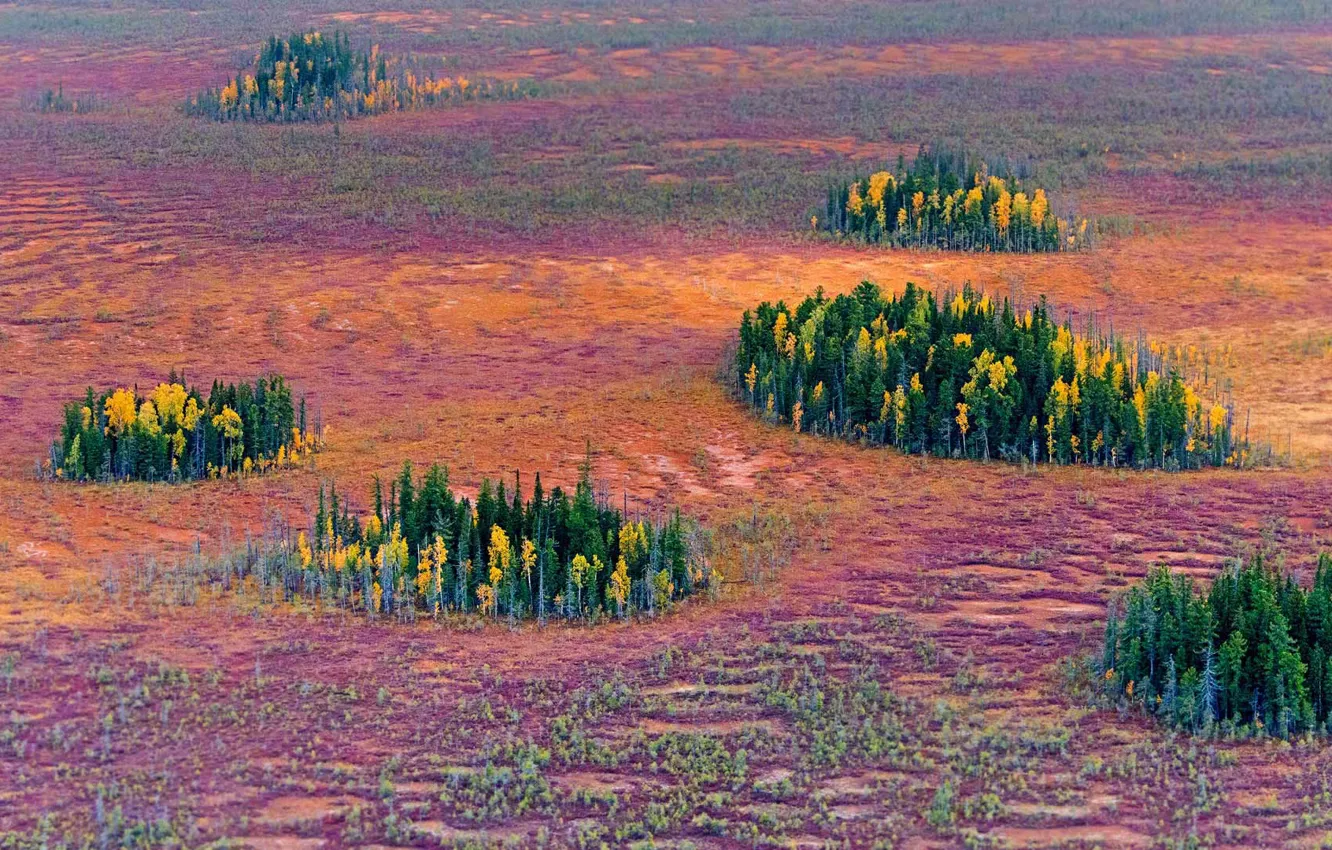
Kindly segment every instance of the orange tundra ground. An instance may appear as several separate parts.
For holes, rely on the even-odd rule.
[[[869,251],[749,234],[725,241],[655,233],[588,242],[420,239],[361,249],[314,222],[306,240],[238,237],[236,197],[275,200],[292,189],[233,168],[85,170],[20,147],[41,169],[12,158],[0,166],[0,693],[0,825],[20,847],[41,843],[43,813],[110,842],[232,840],[258,848],[387,845],[623,846],[655,834],[656,846],[1153,846],[1200,837],[1219,846],[1323,846],[1332,834],[1332,754],[1323,742],[1190,741],[1115,710],[1093,711],[1065,674],[1064,659],[1098,649],[1106,598],[1161,561],[1206,577],[1242,545],[1277,544],[1300,574],[1332,535],[1332,230],[1250,200],[1149,211],[1150,229],[1074,256],[1032,257]],[[1294,457],[1288,468],[1173,475],[927,460],[800,436],[752,419],[715,380],[742,311],[761,300],[846,291],[866,277],[886,287],[978,285],[1097,314],[1165,341],[1231,351],[1226,376],[1255,433]],[[270,510],[302,521],[319,480],[334,479],[365,507],[364,483],[407,459],[446,462],[459,488],[518,469],[568,483],[590,439],[598,477],[639,504],[673,502],[718,528],[757,513],[789,518],[799,543],[779,572],[649,623],[595,627],[395,626],[210,599],[164,611],[129,605],[127,559],[223,549],[259,527]],[[238,482],[77,487],[37,482],[32,473],[68,400],[89,384],[152,382],[174,367],[200,380],[281,369],[318,408],[329,434],[316,471]],[[1135,64],[1181,44],[1089,42],[1095,61]],[[612,52],[602,61],[659,74],[704,60],[681,48],[652,61]],[[971,72],[973,46],[925,45],[900,52]],[[1138,184],[1131,175],[1083,198],[1094,211],[1113,211]],[[485,105],[456,113],[391,116],[407,126],[488,120]],[[32,46],[36,79],[57,75],[68,53]],[[988,50],[998,61],[1026,62],[1020,45]],[[1326,37],[1304,37],[1290,56],[1327,49]],[[494,109],[578,109],[571,100]],[[760,78],[766,52],[743,50]],[[844,61],[886,61],[854,48]],[[1231,50],[1218,38],[1193,49]]]

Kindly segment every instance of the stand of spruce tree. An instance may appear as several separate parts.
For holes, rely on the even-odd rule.
[[[516,99],[537,96],[542,87],[534,81],[506,81],[437,75],[398,63],[374,47],[369,52],[354,50],[346,33],[335,32],[330,36],[314,31],[294,34],[284,40],[274,35],[262,46],[251,67],[220,87],[206,90],[185,102],[185,113],[225,121],[310,121],[337,120],[481,99]]]
[[[1230,563],[1206,592],[1199,591],[1191,578],[1160,566],[1109,608],[1101,666],[1107,691],[1171,724],[1197,732],[1216,731],[1262,733],[1284,738],[1307,732],[1327,733],[1332,713],[1332,555],[1319,555],[1311,588],[1307,590],[1260,555]]]
[[[1172,350],[1095,331],[1075,334],[1070,323],[1057,323],[1044,299],[1022,312],[969,287],[938,297],[909,283],[901,295],[887,296],[867,280],[850,293],[827,299],[821,290],[794,308],[765,302],[742,316],[736,357],[736,390],[760,415],[789,424],[798,431],[892,445],[905,452],[945,456],[1174,469],[1243,464],[1247,445],[1233,433],[1233,409],[1216,396],[1216,390],[1188,377]]]
[[[289,599],[301,598],[367,615],[412,620],[419,615],[474,612],[508,619],[587,618],[659,613],[689,595],[717,585],[719,578],[708,565],[699,528],[676,511],[627,515],[595,494],[589,466],[585,465],[572,494],[558,487],[547,492],[538,474],[526,501],[516,473],[512,491],[485,479],[474,501],[452,492],[447,469],[436,463],[418,479],[409,461],[387,489],[375,478],[369,515],[358,517],[334,487],[320,489],[317,509],[307,530],[255,547],[236,577],[255,576],[263,586],[277,588]]]
[[[290,384],[279,374],[233,385],[215,380],[206,396],[173,371],[165,382],[142,394],[137,388],[114,388],[98,394],[89,386],[84,399],[67,403],[59,436],[51,447],[47,471],[56,477],[76,481],[142,480],[147,481],[183,481],[241,473],[258,473],[295,464],[318,447],[318,435],[308,431],[305,399],[294,402]]]
[[[1043,188],[1028,185],[1002,163],[993,164],[961,154],[922,147],[909,169],[901,156],[895,170],[886,169],[830,187],[824,214],[813,216],[813,224],[834,238],[905,247],[979,251],[1044,252],[1077,249],[1089,244],[1088,222],[1057,217]]]

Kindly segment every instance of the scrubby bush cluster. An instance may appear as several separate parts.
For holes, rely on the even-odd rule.
[[[1088,239],[1086,219],[1075,222],[1057,216],[1051,209],[1045,190],[1035,186],[1029,190],[1015,175],[995,173],[985,162],[969,160],[966,156],[922,149],[909,169],[900,157],[896,171],[884,170],[831,187],[823,216],[814,216],[812,223],[837,238],[853,238],[869,243],[917,247],[929,246],[947,249],[1034,252],[1068,250],[1084,246]]]
[[[377,478],[373,484],[373,508],[362,518],[332,489],[320,488],[317,508],[305,531],[278,528],[250,547],[241,561],[214,563],[210,582],[231,586],[234,580],[249,582],[285,601],[303,599],[327,607],[410,621],[418,616],[473,612],[490,617],[597,619],[663,612],[690,594],[716,586],[720,579],[706,561],[699,529],[676,512],[627,516],[596,495],[588,466],[571,494],[558,487],[546,493],[538,474],[530,498],[525,502],[517,478],[511,496],[504,484],[483,481],[475,500],[453,493],[446,468],[436,464],[418,478],[408,462],[386,492]]]
[[[537,84],[531,81],[470,80],[464,77],[438,76],[390,59],[374,47],[368,52],[354,50],[347,35],[335,32],[330,39],[316,31],[294,34],[286,40],[273,36],[263,45],[251,68],[219,88],[204,91],[186,102],[186,113],[222,120],[275,121],[334,120],[469,100],[530,97],[538,92]]]
[[[1027,310],[1016,310],[1006,299],[1001,305],[970,287],[940,298],[909,283],[902,294],[885,297],[874,283],[863,282],[851,294],[829,299],[820,291],[792,310],[783,303],[764,303],[742,317],[736,359],[738,392],[763,416],[789,423],[795,430],[892,445],[906,452],[951,456],[1176,469],[1241,464],[1246,460],[1244,446],[1233,434],[1233,411],[1200,376],[1205,373],[1208,358],[1202,352],[1131,342],[1093,329],[1076,334],[1069,323],[1057,323],[1044,299]]]
[[[45,472],[59,478],[78,481],[107,481],[116,480],[175,481],[257,474],[301,464],[320,448],[319,428],[308,428],[305,400],[295,401],[288,381],[276,374],[236,385],[215,380],[207,396],[174,373],[148,393],[121,386],[98,395],[90,386],[84,399],[66,404],[60,434],[51,448]]]
[[[1157,716],[1166,723],[1196,731],[1242,731],[1286,737],[1307,732],[1326,732],[1332,709],[1332,556],[1324,553],[1318,557],[1312,586],[1307,590],[1260,555],[1230,563],[1205,593],[1188,577],[1159,566],[1109,609],[1102,662],[1105,688],[1112,694]]]
[[[49,88],[27,96],[22,100],[27,108],[43,113],[87,113],[97,111],[102,106],[92,92],[66,93],[62,83],[54,89]]]

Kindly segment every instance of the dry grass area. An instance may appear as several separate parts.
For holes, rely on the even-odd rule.
[[[1278,544],[1299,569],[1332,540],[1332,237],[1325,200],[1287,207],[1262,194],[1217,204],[1177,189],[1178,173],[1107,169],[1106,181],[1073,186],[1087,209],[1108,216],[1149,188],[1161,205],[1135,209],[1144,226],[1081,254],[1028,257],[868,251],[750,230],[699,235],[656,221],[588,232],[575,221],[527,238],[325,212],[332,196],[296,167],[275,177],[271,162],[193,161],[178,139],[141,160],[110,157],[106,141],[131,125],[187,126],[161,105],[210,80],[235,56],[215,39],[167,86],[142,81],[143,53],[90,38],[27,35],[0,43],[12,93],[59,79],[110,88],[122,112],[90,119],[26,115],[4,102],[16,155],[0,159],[0,826],[22,848],[67,830],[112,845],[218,842],[291,850],[344,846],[626,846],[653,836],[658,847],[1047,847],[1324,846],[1332,836],[1332,753],[1324,742],[1195,741],[1090,705],[1066,678],[1065,658],[1098,647],[1105,600],[1160,561],[1206,577],[1241,546]],[[1284,469],[1173,475],[925,460],[798,435],[754,421],[714,380],[742,311],[762,300],[847,291],[865,277],[888,287],[977,285],[1098,315],[1172,343],[1229,350],[1228,378],[1255,431],[1294,457]],[[369,626],[301,608],[239,605],[225,598],[154,610],[125,602],[125,560],[234,546],[272,511],[303,517],[320,479],[350,490],[410,459],[447,462],[462,489],[516,468],[570,481],[590,439],[597,476],[639,503],[675,502],[719,528],[759,510],[789,517],[802,541],[788,567],[650,623],[509,628],[461,622]],[[148,382],[174,368],[199,377],[281,369],[320,410],[330,442],[316,470],[241,482],[77,487],[37,482],[32,473],[68,399],[89,384]],[[652,82],[635,109],[686,108],[692,86],[757,85],[786,76],[1022,72],[1037,62],[1136,69],[1190,58],[1282,56],[1299,73],[1326,74],[1332,36],[1319,32],[999,44],[953,41],[879,46],[696,45],[590,51],[488,47],[484,65],[525,75]],[[798,164],[896,155],[922,141],[799,135],[777,124],[666,141],[695,156],[753,145]],[[528,103],[379,118],[349,135],[487,133],[538,114],[573,117],[619,96],[612,87]],[[421,37],[473,12],[329,11],[330,22]],[[500,157],[498,179],[536,173]],[[240,128],[271,142],[301,130]],[[529,146],[523,160],[569,155]],[[648,161],[644,182],[674,174]],[[42,150],[43,132],[67,147]]]

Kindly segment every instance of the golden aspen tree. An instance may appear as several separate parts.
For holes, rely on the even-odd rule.
[[[867,194],[870,205],[875,208],[882,209],[884,205],[885,196],[887,189],[895,185],[895,179],[891,173],[886,171],[874,172],[869,178]]]
[[[203,410],[192,396],[186,402],[183,409],[181,420],[181,426],[184,430],[192,432],[196,430],[198,422],[204,414]]]
[[[497,613],[494,588],[488,584],[480,584],[476,589],[476,593],[478,604],[478,608],[483,616]]]
[[[145,400],[140,407],[137,422],[140,429],[143,433],[154,436],[161,433],[161,428],[154,403],[150,400]]]
[[[1048,211],[1048,202],[1044,190],[1037,188],[1035,192],[1030,204],[1030,220],[1032,225],[1038,228],[1044,225]]]
[[[164,426],[181,425],[184,417],[187,394],[185,387],[177,383],[161,383],[154,390],[151,397],[157,411],[158,418]]]
[[[846,211],[852,215],[859,216],[863,214],[864,206],[864,201],[860,193],[860,187],[858,182],[852,182],[849,188],[848,198],[846,206]]]
[[[434,569],[433,558],[433,552],[430,547],[426,547],[421,550],[418,560],[416,583],[416,592],[418,597],[426,598],[433,585],[434,579],[432,573]]]
[[[105,402],[105,413],[107,420],[106,433],[115,436],[123,434],[137,419],[138,406],[133,390],[123,389],[117,389]]]
[[[858,334],[856,344],[856,355],[857,361],[862,363],[869,362],[872,356],[873,346],[872,338],[867,328],[861,327]]]
[[[803,415],[803,405],[801,401],[796,401],[792,407],[791,418],[793,431],[800,432],[801,428],[801,423]]]
[[[442,537],[437,533],[431,546],[431,557],[434,567],[432,578],[433,582],[432,587],[433,593],[432,598],[433,612],[437,617],[443,607],[443,574],[447,566],[448,550]]]
[[[880,372],[885,371],[888,365],[888,350],[886,338],[878,337],[874,343],[874,361]]]
[[[287,62],[280,61],[276,63],[274,76],[270,83],[270,91],[276,103],[281,104],[285,98],[287,70]]]
[[[520,552],[520,561],[524,578],[527,583],[529,598],[533,595],[532,574],[537,565],[538,559],[538,551],[536,546],[530,539],[523,537]]]
[[[629,598],[631,582],[628,573],[628,568],[623,555],[618,561],[615,569],[611,575],[608,590],[611,597],[616,603],[619,613],[622,618],[627,616],[627,610],[626,605]]]
[[[492,595],[497,594],[499,585],[511,571],[513,555],[512,550],[508,536],[499,525],[493,525],[491,531],[489,549],[488,547],[489,580],[492,590]]]
[[[585,556],[581,553],[574,556],[570,564],[569,574],[576,591],[576,609],[581,615],[582,609],[582,590],[585,582],[592,568]]]
[[[243,435],[243,425],[240,415],[229,406],[224,406],[221,412],[213,417],[212,424],[221,436],[223,443],[223,456],[224,462],[228,470],[233,461],[239,459],[244,446],[241,442]]]
[[[994,204],[992,216],[1000,238],[1007,239],[1012,214],[1012,198],[1005,187],[1000,189],[1000,194]]]
[[[303,531],[298,534],[297,546],[298,556],[303,570],[310,570],[313,560],[313,553],[305,534]]]
[[[783,350],[785,345],[788,329],[788,319],[785,313],[778,313],[775,320],[773,332],[774,336],[775,350],[780,354]]]
[[[950,309],[953,316],[959,318],[964,315],[968,307],[968,303],[961,292],[958,292],[950,303]]]
[[[675,591],[675,587],[671,577],[671,573],[669,569],[663,568],[656,573],[653,579],[654,587],[654,598],[662,600],[663,607],[669,607],[669,603],[673,599]]]
[[[959,427],[962,438],[963,455],[965,456],[967,452],[966,447],[966,436],[970,426],[968,418],[968,414],[969,406],[964,402],[958,402],[956,405],[957,414],[955,420]]]
[[[906,446],[909,433],[908,429],[909,411],[909,397],[905,387],[899,384],[893,394],[892,398],[894,419],[896,443],[900,449]],[[912,389],[918,389],[920,384],[918,372],[912,378]]]
[[[963,211],[964,215],[973,216],[978,216],[981,211],[981,206],[983,202],[983,194],[981,188],[977,186],[968,191],[963,202]]]

